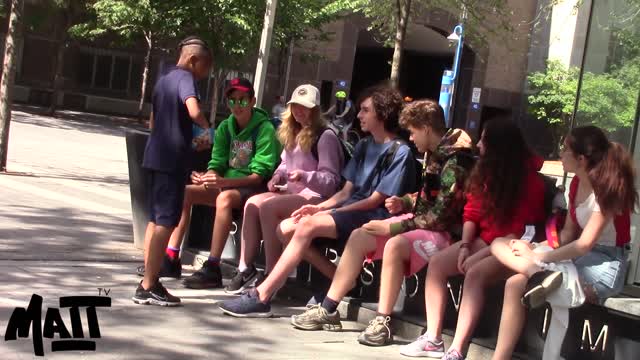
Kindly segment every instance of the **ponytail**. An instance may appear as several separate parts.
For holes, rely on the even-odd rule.
[[[588,176],[601,209],[605,213],[616,214],[627,210],[634,211],[638,204],[638,193],[635,187],[635,173],[631,156],[629,152],[620,144],[615,142],[609,142],[609,145],[603,157],[593,168],[588,171]]]

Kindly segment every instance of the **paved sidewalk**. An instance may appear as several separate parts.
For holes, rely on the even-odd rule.
[[[135,305],[130,299],[139,278],[133,274],[142,257],[141,251],[133,247],[124,132],[129,126],[126,121],[112,121],[107,117],[66,112],[58,119],[35,115],[15,110],[12,123],[8,164],[9,174],[0,174],[0,196],[3,200],[0,215],[0,326],[3,335],[14,307],[26,307],[33,293],[44,297],[42,320],[48,307],[57,307],[60,296],[98,295],[98,288],[110,288],[111,308],[97,308],[102,338],[96,340],[96,352],[51,352],[51,339],[44,339],[45,358],[62,359],[321,359],[402,358],[398,353],[398,345],[375,349],[358,345],[356,339],[362,324],[346,323],[346,331],[338,333],[296,331],[289,324],[289,316],[303,309],[276,304],[277,317],[273,319],[235,319],[222,315],[215,302],[229,297],[221,291],[197,291],[185,289],[175,280],[165,282],[167,288],[183,299],[184,307],[170,309]],[[33,359],[32,338],[6,342],[0,338],[0,360]],[[62,319],[71,332],[71,324],[68,309],[61,309]]]

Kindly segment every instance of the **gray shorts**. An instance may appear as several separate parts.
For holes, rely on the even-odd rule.
[[[621,247],[612,246],[596,245],[590,252],[579,258],[574,261],[576,267],[583,287],[589,287],[593,289],[597,298],[596,300],[601,304],[608,298],[621,292],[624,286],[627,265],[625,249]]]

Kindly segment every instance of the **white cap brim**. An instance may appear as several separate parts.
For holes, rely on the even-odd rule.
[[[317,105],[312,102],[308,101],[306,101],[303,99],[291,99],[287,104],[287,105],[294,104],[298,104],[310,109],[314,108]]]

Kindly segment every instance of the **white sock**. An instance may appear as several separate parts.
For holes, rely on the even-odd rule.
[[[240,261],[238,266],[238,270],[241,272],[243,272],[247,269],[249,268],[244,261]]]

